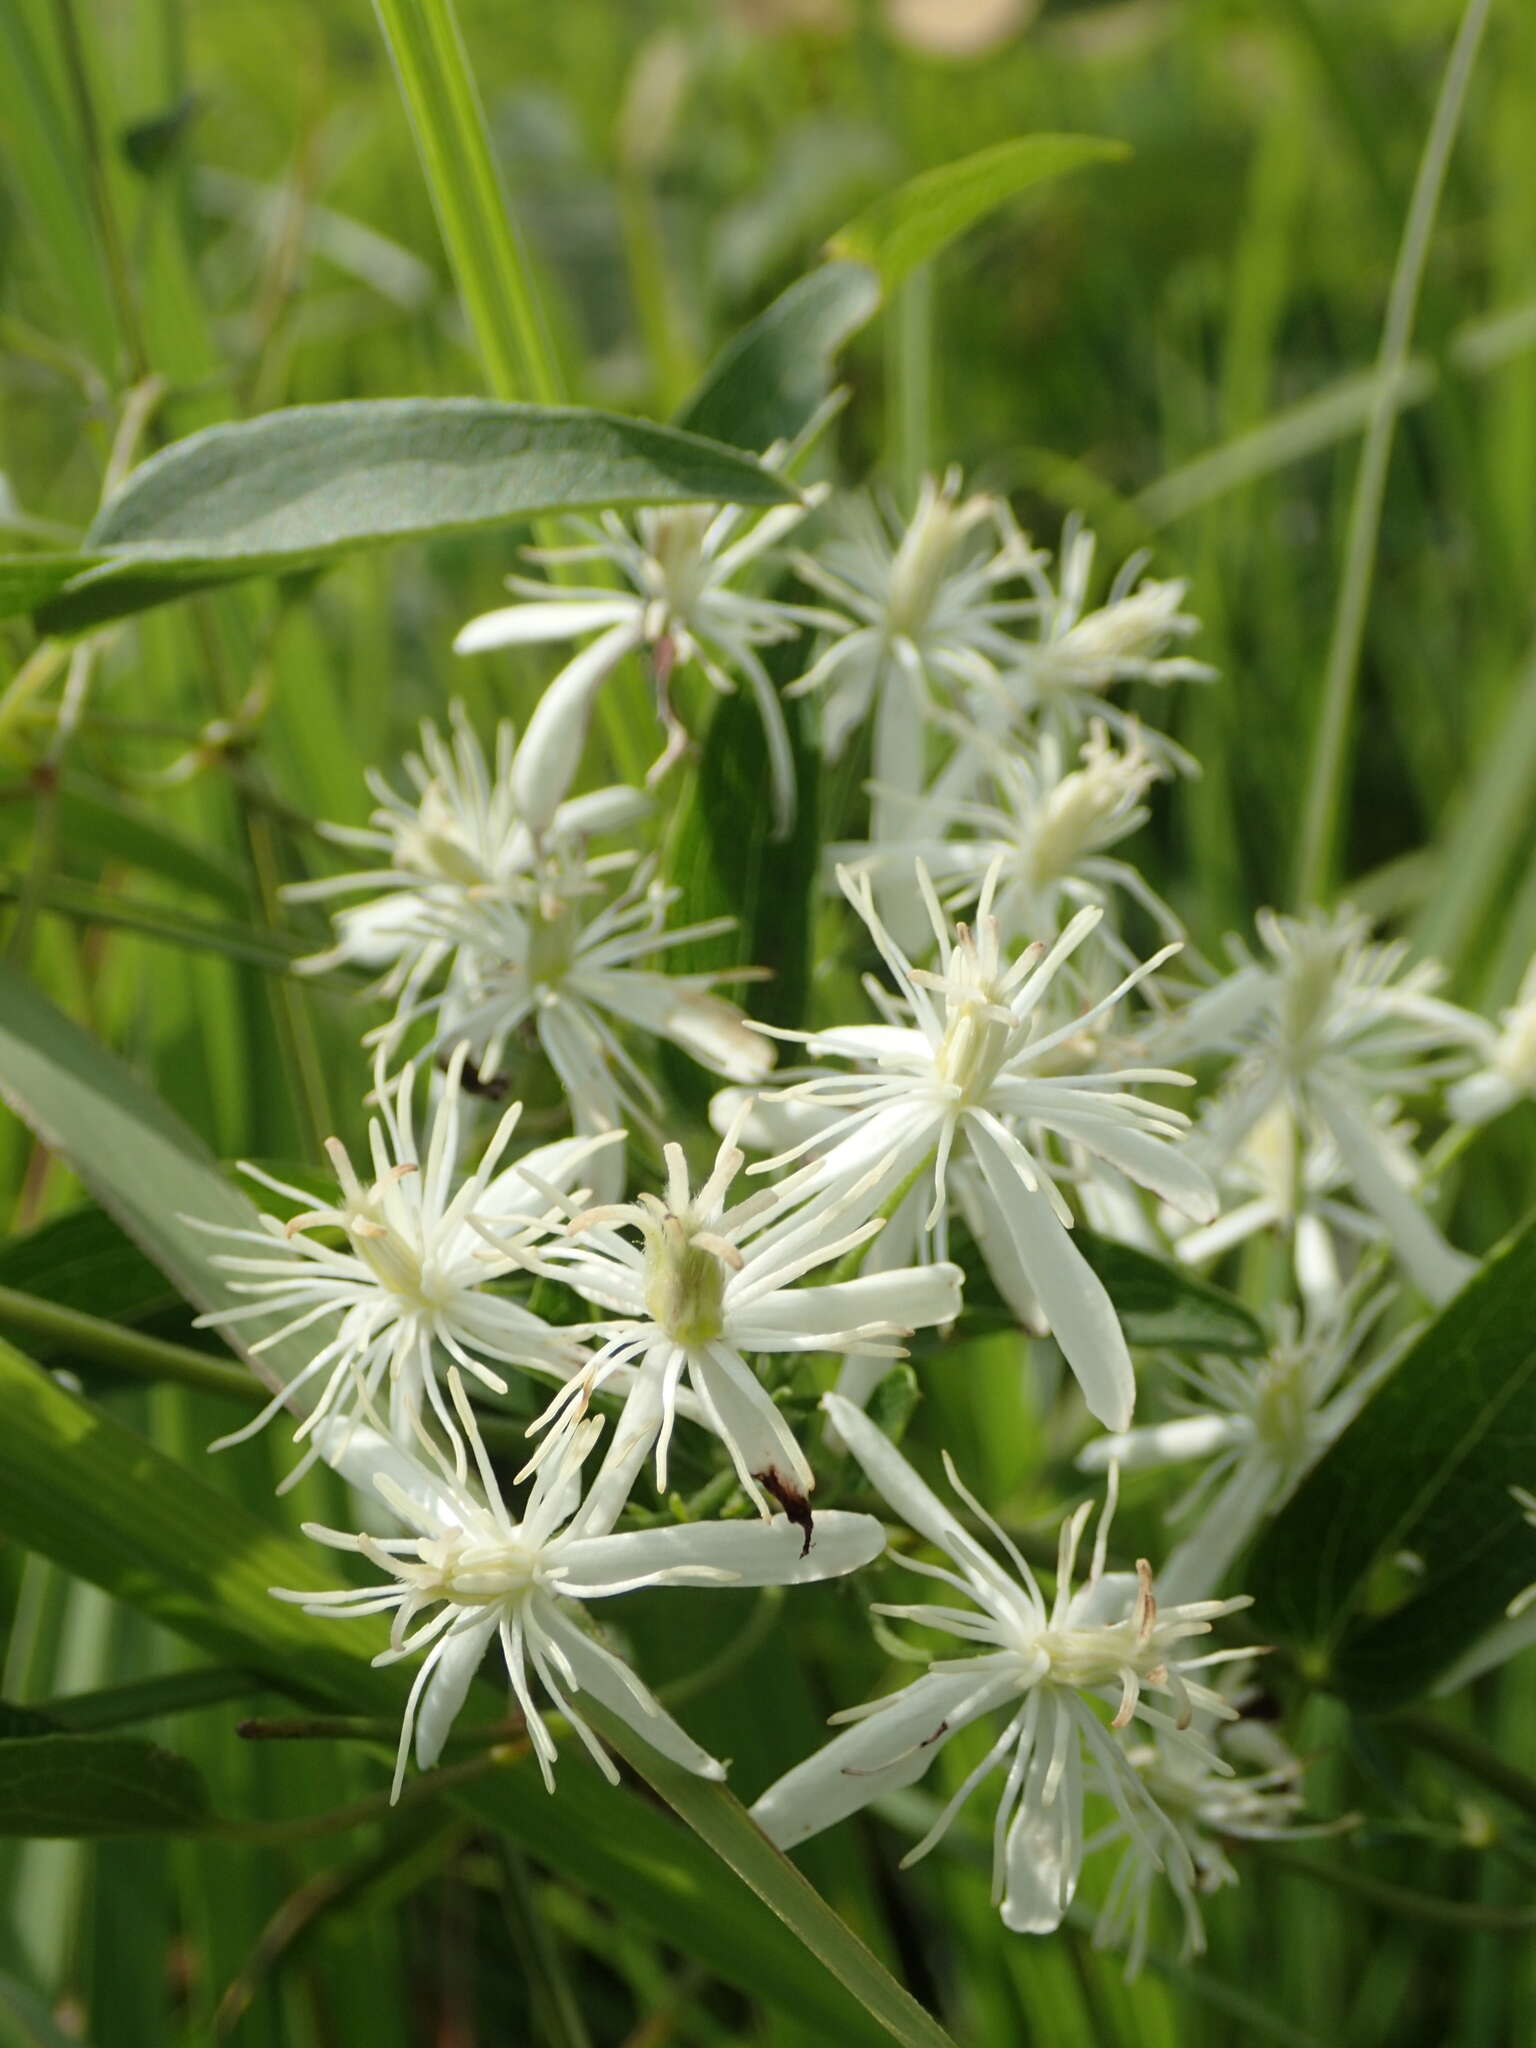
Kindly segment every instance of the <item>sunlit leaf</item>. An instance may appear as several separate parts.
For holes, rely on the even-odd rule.
[[[1122,160],[1131,152],[1121,141],[1075,134],[1037,134],[1005,142],[922,174],[876,201],[829,239],[829,255],[871,265],[887,291],[998,206],[1037,185],[1092,163]]]

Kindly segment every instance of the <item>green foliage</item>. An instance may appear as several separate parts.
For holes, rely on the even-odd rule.
[[[873,316],[881,296],[876,274],[860,263],[831,262],[799,279],[727,344],[675,420],[681,429],[754,452],[799,435],[828,393],[834,362],[843,345]]]
[[[1295,1648],[1309,1670],[1349,1700],[1371,1710],[1411,1701],[1501,1616],[1508,1601],[1536,1578],[1536,1536],[1509,1492],[1513,1485],[1528,1487],[1536,1464],[1536,1336],[1530,1308],[1536,1278],[1535,1222],[1498,1252],[1422,1334],[1390,1378],[1315,1468],[1267,1532],[1245,1574],[1261,1629]],[[1383,1591],[1390,1595],[1387,1612],[1374,1611]]]
[[[1005,142],[923,173],[879,199],[833,235],[827,247],[834,257],[871,266],[888,293],[902,283],[912,272],[1001,205],[1043,183],[1094,163],[1119,161],[1131,154],[1124,143],[1104,138],[1066,134],[1036,134]]]
[[[182,1833],[204,1829],[211,1818],[206,1788],[198,1772],[186,1760],[150,1742],[130,1738],[62,1733],[39,1733],[23,1739],[0,1739],[0,1834],[38,1838]]]
[[[541,513],[601,506],[710,501],[773,503],[792,498],[792,490],[741,454],[664,427],[596,412],[518,406],[473,399],[347,401],[275,412],[251,421],[208,428],[148,459],[106,505],[85,536],[80,572],[34,605],[41,630],[65,634],[241,577],[307,570],[361,547],[524,522]]]

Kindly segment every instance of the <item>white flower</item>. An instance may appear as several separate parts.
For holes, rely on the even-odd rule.
[[[925,477],[911,521],[906,525],[868,499],[854,499],[843,508],[845,533],[796,561],[801,574],[851,615],[850,628],[840,632],[788,694],[822,691],[824,745],[830,756],[839,755],[853,729],[874,711],[873,759],[876,784],[913,790],[921,779],[923,726],[937,705],[996,676],[1019,652],[1010,628],[1034,606],[997,595],[1041,559],[1018,528],[1005,501],[987,493],[960,498],[961,472],[952,468],[941,483]]]
[[[857,1062],[855,1072],[816,1072],[781,1093],[842,1110],[841,1119],[768,1165],[820,1147],[815,1172],[831,1182],[885,1165],[884,1196],[932,1163],[932,1200],[926,1222],[943,1257],[951,1188],[1000,1291],[1023,1321],[1048,1323],[1096,1418],[1113,1429],[1129,1423],[1135,1378],[1114,1305],[1068,1234],[1073,1220],[1044,1148],[1047,1135],[1115,1168],[1201,1221],[1215,1215],[1215,1194],[1203,1170],[1169,1142],[1186,1128],[1187,1117],[1129,1093],[1130,1084],[1186,1082],[1187,1076],[1155,1068],[1063,1074],[1055,1071],[1055,1054],[1176,950],[1168,947],[1070,1023],[1040,1032],[1037,1011],[1055,976],[1102,915],[1093,907],[1080,911],[1049,950],[1038,944],[1007,960],[991,905],[1001,869],[995,864],[983,886],[975,930],[957,925],[953,941],[924,870],[918,871],[942,959],[939,973],[912,967],[875,910],[868,876],[841,873],[842,887],[882,954],[910,1023],[844,1026],[812,1034],[780,1033],[803,1039],[811,1056]]]
[[[250,1178],[301,1207],[287,1222],[263,1213],[258,1230],[201,1225],[217,1237],[259,1250],[215,1255],[215,1264],[240,1276],[230,1291],[252,1297],[249,1304],[199,1317],[198,1325],[222,1328],[256,1317],[286,1319],[248,1348],[255,1353],[318,1324],[335,1324],[310,1361],[252,1423],[222,1440],[216,1449],[248,1438],[317,1379],[321,1385],[295,1435],[306,1438],[328,1417],[373,1417],[385,1396],[390,1430],[406,1436],[426,1405],[451,1434],[454,1426],[439,1380],[440,1352],[487,1389],[505,1393],[507,1381],[487,1361],[566,1377],[581,1364],[581,1347],[510,1297],[491,1291],[487,1284],[526,1267],[529,1248],[560,1219],[544,1190],[570,1188],[596,1148],[592,1139],[563,1139],[496,1171],[522,1112],[520,1103],[506,1110],[475,1172],[460,1176],[460,1160],[463,1051],[451,1061],[424,1149],[417,1140],[413,1111],[414,1066],[386,1087],[381,1063],[376,1073],[378,1114],[369,1121],[372,1179],[360,1177],[339,1138],[326,1143],[340,1187],[340,1200],[315,1206],[313,1195],[242,1162]],[[505,1249],[492,1252],[481,1232],[495,1225]],[[311,1233],[341,1233],[344,1249]]]
[[[622,1366],[635,1377],[595,1492],[621,1502],[654,1445],[657,1486],[664,1490],[672,1426],[685,1380],[702,1419],[726,1446],[743,1489],[766,1515],[771,1495],[809,1530],[813,1474],[787,1423],[744,1355],[843,1351],[892,1360],[903,1355],[901,1340],[916,1328],[951,1323],[960,1312],[960,1272],[951,1264],[910,1267],[805,1287],[793,1284],[866,1242],[881,1226],[868,1216],[867,1186],[839,1184],[807,1200],[804,1173],[728,1206],[728,1195],[744,1161],[737,1147],[740,1115],[719,1148],[712,1172],[695,1193],[680,1146],[667,1145],[667,1195],[573,1214],[568,1236],[533,1253],[538,1267],[614,1317],[591,1328],[603,1341],[568,1392],[582,1399]]]
[[[998,798],[992,803],[951,791],[943,776],[911,806],[911,824],[899,843],[850,843],[832,848],[835,860],[909,870],[914,856],[924,861],[946,910],[959,911],[976,902],[993,864],[1002,865],[993,906],[1004,936],[1056,933],[1075,909],[1094,903],[1109,912],[1120,894],[1130,897],[1173,938],[1182,934],[1177,920],[1134,867],[1107,851],[1147,822],[1146,791],[1167,769],[1147,755],[1138,727],[1122,752],[1113,745],[1102,721],[1095,720],[1074,767],[1056,734],[1045,733],[1032,751],[995,754],[988,767]],[[1131,957],[1107,919],[1101,933],[1127,962]]]
[[[631,588],[571,587],[513,577],[508,584],[523,602],[474,618],[453,643],[460,654],[596,635],[546,688],[529,724],[520,754],[516,793],[527,815],[542,823],[565,795],[578,764],[596,692],[629,653],[646,650],[668,741],[648,779],[664,773],[687,743],[671,706],[668,688],[674,671],[696,665],[718,692],[734,694],[737,676],[745,678],[763,722],[776,829],[782,836],[794,817],[795,781],[791,746],[778,693],[758,650],[794,638],[808,625],[839,624],[823,612],[733,587],[825,497],[825,488],[813,486],[798,502],[757,513],[741,507],[694,506],[639,511],[632,528],[614,513],[574,524],[584,537],[578,546],[529,552],[532,559],[552,563],[607,562]],[[771,448],[762,460],[772,468],[785,451]]]
[[[945,1464],[953,1490],[1000,1544],[1006,1562],[999,1562],[939,1500],[867,1417],[830,1394],[822,1403],[871,1482],[912,1529],[947,1554],[953,1568],[904,1557],[901,1563],[953,1590],[965,1605],[881,1606],[873,1610],[957,1637],[973,1654],[942,1659],[904,1689],[834,1717],[853,1724],[771,1787],[752,1809],[760,1825],[780,1847],[791,1847],[885,1794],[915,1784],[945,1741],[985,1714],[1003,1713],[1003,1729],[906,1862],[931,1849],[981,1780],[997,1769],[1006,1772],[994,1830],[994,1900],[1015,1932],[1049,1932],[1059,1925],[1074,1895],[1084,1851],[1083,1806],[1086,1768],[1093,1768],[1125,1827],[1153,1861],[1193,1877],[1185,1845],[1113,1732],[1139,1721],[1172,1745],[1206,1752],[1221,1771],[1208,1740],[1190,1725],[1197,1711],[1228,1719],[1235,1710],[1194,1674],[1249,1651],[1184,1657],[1185,1643],[1209,1632],[1212,1621],[1249,1604],[1242,1598],[1160,1608],[1145,1559],[1133,1575],[1105,1569],[1114,1485],[1099,1522],[1087,1578],[1080,1587],[1072,1582],[1092,1504],[1080,1506],[1061,1528],[1055,1596],[1048,1603],[1024,1557]],[[1150,1694],[1164,1697],[1173,1711],[1153,1704]]]
[[[733,929],[728,917],[667,930],[666,914],[681,892],[658,885],[644,868],[623,892],[610,900],[592,898],[587,867],[552,858],[514,899],[511,892],[433,911],[432,923],[454,950],[446,990],[398,1013],[381,1040],[392,1047],[417,1017],[436,1011],[436,1047],[472,1046],[481,1079],[497,1075],[511,1037],[530,1025],[565,1090],[578,1133],[616,1130],[627,1112],[645,1115],[660,1104],[655,1088],[623,1044],[629,1028],[669,1039],[717,1074],[746,1083],[762,1079],[773,1067],[773,1046],[748,1027],[739,1008],[713,991],[717,982],[742,979],[745,970],[669,974],[638,964],[674,947]]]
[[[420,752],[407,754],[403,764],[414,793],[402,796],[374,769],[365,778],[378,806],[367,828],[321,827],[327,838],[373,858],[371,867],[287,886],[282,893],[289,901],[322,900],[348,894],[375,899],[336,912],[336,945],[299,963],[304,972],[321,972],[346,963],[386,970],[375,992],[410,1005],[452,950],[430,919],[429,911],[501,891],[532,869],[541,845],[574,848],[590,835],[627,828],[648,812],[651,800],[641,792],[617,785],[558,804],[537,835],[515,801],[516,737],[510,721],[498,724],[494,765],[490,765],[461,705],[451,706],[449,738],[424,720]]]
[[[1117,682],[1136,681],[1165,685],[1181,680],[1211,680],[1217,672],[1207,664],[1167,650],[1199,631],[1199,621],[1183,611],[1184,581],[1143,579],[1148,554],[1139,552],[1122,566],[1101,605],[1092,608],[1088,601],[1096,539],[1075,513],[1064,524],[1057,583],[1054,587],[1037,558],[1025,571],[1039,620],[1038,637],[1025,646],[1017,666],[1004,677],[1002,697],[1013,715],[1041,716],[1071,732],[1097,716],[1118,732],[1127,732],[1134,723],[1104,695]],[[1178,765],[1193,770],[1194,762],[1164,736],[1153,734],[1152,742]]]
[[[1170,1744],[1157,1738],[1127,1745],[1126,1759],[1140,1775],[1147,1792],[1183,1842],[1185,1857],[1169,1857],[1160,1869],[1117,1816],[1093,1841],[1096,1849],[1124,1840],[1125,1848],[1095,1925],[1094,1946],[1127,1948],[1126,1976],[1135,1977],[1145,1959],[1151,1900],[1159,1874],[1170,1880],[1184,1917],[1183,1960],[1204,1952],[1205,1940],[1196,1894],[1209,1894],[1239,1882],[1226,1846],[1231,1842],[1293,1840],[1336,1834],[1357,1824],[1353,1814],[1328,1822],[1299,1821],[1306,1800],[1301,1784],[1304,1767],[1274,1727],[1253,1719],[1219,1720],[1199,1714],[1195,1722],[1210,1744]],[[1233,1667],[1219,1690],[1241,1715],[1242,1667]],[[1232,1763],[1248,1767],[1235,1775]]]
[[[1526,967],[1514,1005],[1501,1013],[1499,1029],[1475,1019],[1473,1042],[1483,1061],[1479,1070],[1452,1085],[1447,1098],[1450,1114],[1460,1122],[1480,1123],[1500,1114],[1520,1099],[1536,1095],[1536,956]]]
[[[1434,994],[1443,973],[1432,961],[1410,964],[1405,943],[1371,941],[1367,920],[1349,908],[1295,918],[1264,910],[1255,921],[1266,959],[1230,941],[1236,965],[1228,978],[1201,992],[1154,1037],[1158,1049],[1177,1059],[1212,1050],[1233,1062],[1204,1134],[1218,1156],[1232,1151],[1279,1104],[1291,1111],[1308,1146],[1324,1135],[1332,1141],[1354,1194],[1384,1223],[1406,1268],[1430,1301],[1443,1302],[1465,1281],[1473,1263],[1447,1244],[1416,1198],[1417,1163],[1378,1111],[1382,1101],[1421,1094],[1463,1069],[1478,1020]]]
[[[1174,1598],[1213,1589],[1264,1520],[1290,1497],[1302,1477],[1351,1422],[1397,1362],[1417,1331],[1404,1331],[1365,1368],[1346,1377],[1391,1295],[1388,1289],[1363,1298],[1358,1285],[1323,1316],[1304,1321],[1287,1309],[1276,1310],[1274,1339],[1266,1356],[1257,1360],[1207,1355],[1192,1363],[1169,1359],[1180,1388],[1169,1403],[1176,1411],[1171,1419],[1099,1438],[1085,1447],[1077,1461],[1083,1471],[1130,1470],[1205,1462],[1205,1472],[1197,1485],[1170,1510],[1170,1518],[1192,1522],[1191,1532],[1169,1558],[1161,1582]]]
[[[1345,1284],[1341,1250],[1385,1241],[1387,1233],[1377,1217],[1340,1198],[1348,1180],[1336,1146],[1325,1131],[1307,1143],[1289,1106],[1280,1102],[1258,1119],[1233,1152],[1213,1148],[1213,1173],[1222,1192],[1241,1198],[1211,1224],[1188,1230],[1175,1216],[1168,1219],[1178,1260],[1195,1267],[1210,1263],[1264,1230],[1275,1230],[1290,1240],[1297,1292],[1311,1313],[1322,1313],[1337,1301]],[[1373,1106],[1374,1121],[1390,1123],[1395,1105],[1387,1099]],[[1198,1127],[1189,1142],[1198,1155],[1204,1148]],[[1406,1152],[1406,1138],[1400,1130],[1391,1141]]]
[[[390,1647],[373,1661],[384,1665],[426,1652],[405,1709],[392,1796],[398,1797],[413,1736],[419,1768],[435,1764],[489,1645],[499,1640],[510,1685],[547,1787],[552,1789],[556,1745],[535,1698],[536,1689],[563,1715],[611,1781],[619,1774],[574,1702],[583,1695],[615,1714],[670,1760],[715,1780],[725,1772],[665,1711],[631,1670],[593,1631],[583,1613],[584,1603],[650,1587],[792,1585],[838,1576],[871,1561],[883,1546],[883,1529],[873,1518],[854,1514],[824,1515],[808,1555],[798,1530],[781,1517],[770,1523],[698,1522],[616,1535],[592,1516],[581,1494],[581,1469],[602,1422],[577,1420],[538,1470],[521,1511],[514,1516],[503,1495],[455,1371],[449,1388],[479,1477],[476,1488],[461,1452],[455,1465],[437,1455],[428,1465],[370,1431],[357,1431],[336,1461],[353,1481],[372,1490],[412,1533],[377,1537],[306,1525],[306,1533],[331,1547],[358,1553],[386,1574],[383,1584],[319,1594],[273,1589],[276,1595],[321,1616],[393,1615]]]

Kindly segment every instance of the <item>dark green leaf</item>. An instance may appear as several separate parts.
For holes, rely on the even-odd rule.
[[[689,966],[753,965],[772,977],[751,992],[751,1013],[764,1022],[795,1029],[804,1023],[809,990],[820,853],[818,810],[820,757],[812,743],[803,699],[784,702],[794,756],[798,793],[796,820],[788,840],[774,840],[764,788],[760,719],[746,692],[717,700],[687,796],[674,815],[666,862],[668,878],[684,891],[677,915],[680,922],[729,915],[737,920],[736,932],[690,950]],[[794,642],[768,652],[768,665],[776,680],[798,673]]]
[[[117,1836],[202,1830],[212,1818],[203,1781],[190,1763],[152,1743],[133,1738],[53,1733],[0,1741],[0,1835],[35,1838]]]
[[[33,612],[66,584],[90,570],[100,559],[99,555],[77,553],[21,555],[0,557],[0,618]]]
[[[796,281],[724,348],[676,420],[678,427],[745,449],[762,451],[778,440],[791,440],[803,429],[828,393],[835,357],[846,341],[871,318],[880,301],[880,284],[874,273],[862,263],[832,262]]]
[[[135,1323],[163,1309],[175,1299],[175,1292],[158,1269],[101,1208],[82,1206],[0,1244],[0,1285],[118,1322]]]
[[[1072,134],[1037,134],[1002,143],[925,173],[885,195],[835,234],[828,243],[829,255],[871,265],[888,291],[997,206],[1038,184],[1088,164],[1124,159],[1130,152],[1122,141]]]
[[[174,159],[181,141],[200,109],[201,103],[197,94],[184,94],[175,103],[156,114],[132,123],[122,131],[120,141],[124,156],[132,168],[143,177],[150,177]]]
[[[642,504],[711,501],[771,504],[794,497],[792,489],[737,451],[665,427],[588,410],[507,405],[475,398],[340,402],[276,411],[246,422],[215,425],[169,447],[139,467],[93,522],[85,546],[106,558],[38,606],[38,624],[46,631],[70,632],[234,578],[306,569],[362,546],[512,524],[542,513]]]
[[[1536,1538],[1509,1492],[1516,1483],[1530,1488],[1536,1468],[1536,1226],[1532,1223],[1494,1256],[1419,1338],[1388,1380],[1315,1468],[1260,1541],[1246,1576],[1263,1633],[1294,1646],[1321,1679],[1362,1707],[1385,1707],[1411,1699],[1500,1618],[1510,1598],[1536,1579]],[[1396,1575],[1397,1603],[1384,1613],[1377,1606]]]
[[[39,1736],[64,1732],[64,1724],[50,1714],[33,1708],[0,1701],[0,1740],[10,1745]]]

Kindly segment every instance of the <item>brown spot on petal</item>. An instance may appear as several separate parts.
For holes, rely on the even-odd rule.
[[[772,1467],[753,1475],[757,1482],[773,1497],[792,1524],[802,1532],[803,1540],[800,1557],[807,1556],[812,1545],[814,1527],[812,1514],[808,1498],[795,1484]]]

